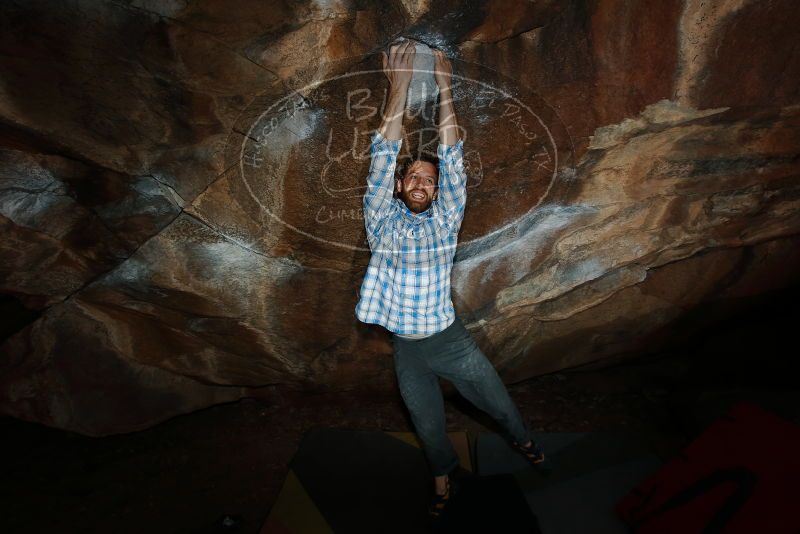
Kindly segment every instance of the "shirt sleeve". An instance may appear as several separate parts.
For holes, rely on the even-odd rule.
[[[435,217],[443,229],[448,232],[458,232],[463,219],[466,202],[466,175],[464,170],[463,153],[463,140],[459,139],[455,145],[438,144],[437,153],[439,164],[439,187]]]
[[[367,190],[363,199],[363,208],[366,231],[369,243],[372,248],[375,239],[379,237],[385,222],[392,212],[394,207],[393,194],[395,183],[394,176],[397,156],[402,145],[402,140],[386,140],[377,129],[372,137],[370,149],[371,161],[367,182]]]

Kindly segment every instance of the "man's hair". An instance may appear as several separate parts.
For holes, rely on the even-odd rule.
[[[409,158],[397,166],[397,170],[398,174],[397,178],[401,179],[404,178],[409,169],[413,163],[420,161],[427,162],[433,165],[436,170],[437,178],[439,171],[439,165],[438,158],[434,156],[431,156],[423,152],[418,158],[414,159]]]

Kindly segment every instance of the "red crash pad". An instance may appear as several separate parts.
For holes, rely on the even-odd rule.
[[[666,533],[711,532],[728,534],[741,533],[800,533],[800,426],[785,420],[751,403],[738,402],[725,417],[716,421],[685,449],[682,455],[667,463],[617,503],[616,512],[636,533],[647,534]]]

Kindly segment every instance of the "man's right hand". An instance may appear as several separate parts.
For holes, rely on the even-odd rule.
[[[383,70],[390,83],[391,87],[403,87],[407,88],[410,84],[413,73],[413,66],[416,49],[415,43],[410,40],[405,40],[404,42],[392,45],[389,50],[389,54],[382,52],[383,60]]]
[[[413,41],[408,40],[391,46],[388,55],[383,51],[383,69],[390,83],[390,87],[380,132],[388,140],[401,140],[402,126],[402,120],[404,115],[407,93],[413,73],[413,65],[416,48]]]

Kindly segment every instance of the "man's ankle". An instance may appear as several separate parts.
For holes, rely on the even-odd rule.
[[[448,480],[448,476],[447,474],[439,476],[435,476],[435,490],[437,494],[443,495],[447,493]]]

